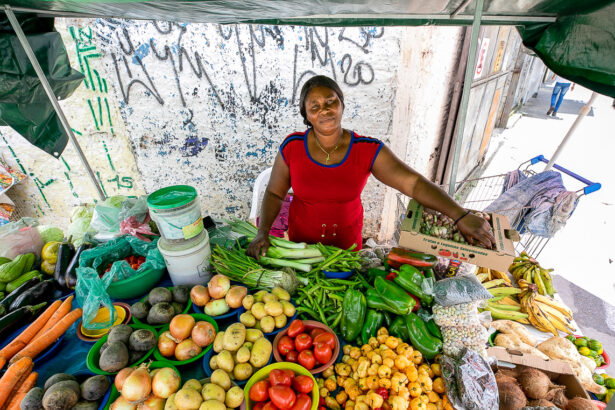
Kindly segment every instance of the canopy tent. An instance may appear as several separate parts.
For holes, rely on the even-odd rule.
[[[351,2],[340,0],[183,0],[0,0],[9,18],[16,12],[28,12],[50,17],[72,17],[170,20],[186,22],[273,24],[330,26],[435,25],[472,25],[472,38],[467,63],[471,67],[475,62],[479,25],[516,25],[525,45],[536,53],[552,71],[597,92],[615,97],[615,0],[587,0],[583,2],[572,0],[529,0],[525,1],[495,0],[405,0],[388,1],[370,0],[355,0]],[[471,70],[466,70],[449,185],[452,190],[455,185],[457,165],[470,88]],[[13,15],[12,24],[27,52],[29,47],[24,34]],[[53,99],[53,91],[39,66],[37,73],[49,97]],[[76,140],[66,123],[64,130],[76,145]],[[28,56],[35,69],[37,65],[31,49]],[[54,107],[58,111],[59,107],[56,100]],[[58,113],[61,120],[64,116]],[[94,177],[93,183],[98,184]]]

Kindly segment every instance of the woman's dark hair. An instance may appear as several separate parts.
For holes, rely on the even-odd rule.
[[[305,107],[307,95],[313,88],[321,86],[328,88],[335,92],[340,100],[344,107],[344,97],[343,93],[337,83],[332,79],[326,76],[322,75],[318,75],[311,78],[305,82],[301,90],[299,103],[300,107],[300,112],[303,118],[304,125],[312,126],[312,124],[307,120],[306,107]]]

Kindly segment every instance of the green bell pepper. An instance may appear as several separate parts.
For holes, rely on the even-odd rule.
[[[377,291],[377,290],[373,288],[369,288],[366,292],[367,307],[373,309],[384,311],[394,314],[399,314],[399,312],[389,306],[383,299]]]
[[[367,272],[367,275],[370,281],[372,281],[377,277],[386,277],[387,273],[385,270],[381,269],[373,268],[369,268]]]
[[[422,289],[423,277],[417,269],[409,265],[403,265],[400,269],[398,275],[394,278],[394,282],[402,288],[417,297],[423,305],[431,305],[433,302],[433,296],[426,294]]]
[[[382,312],[384,316],[384,325],[387,329],[388,328],[390,327],[393,320],[391,317],[391,315],[388,311],[384,310]]]
[[[402,289],[392,282],[380,277],[377,277],[374,282],[375,288],[378,294],[389,307],[393,309],[393,313],[404,315],[410,313],[416,304],[415,300]]]
[[[353,342],[360,335],[364,322],[367,308],[365,296],[357,290],[349,289],[345,294],[342,305],[342,316],[340,324],[340,333],[347,342]]]
[[[415,314],[411,313],[404,317],[405,322],[409,338],[412,344],[426,359],[430,360],[434,358],[442,348],[442,341],[437,339],[430,334],[424,321]]]
[[[361,335],[362,343],[364,344],[368,343],[371,337],[375,337],[379,328],[383,325],[384,321],[384,313],[372,309],[368,309],[362,330]]]
[[[393,321],[389,329],[389,334],[399,338],[406,342],[409,341],[409,337],[407,328],[403,316],[397,316]]]
[[[438,339],[442,340],[442,335],[440,329],[436,323],[435,322],[433,318],[426,322],[425,322],[428,330],[430,334]]]
[[[435,281],[436,279],[434,270],[431,268],[427,268],[422,271],[425,278],[430,278],[434,280]]]

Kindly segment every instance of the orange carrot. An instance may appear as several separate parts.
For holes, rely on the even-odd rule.
[[[8,410],[19,410],[21,402],[25,396],[31,389],[35,387],[38,376],[38,372],[31,372],[25,380],[17,390],[16,393],[8,403],[5,408]]]
[[[5,360],[0,362],[0,369],[4,366],[6,359],[10,359],[15,354],[25,347],[45,325],[62,303],[61,301],[57,300],[52,304],[26,329],[23,332],[0,351],[0,356]]]
[[[5,406],[1,408],[3,409],[1,410],[5,410],[8,405],[13,399],[13,398],[17,393],[19,389],[26,380],[30,375],[32,370],[32,366],[31,368],[27,369],[21,376],[20,378],[14,386],[8,398],[5,403]]]
[[[24,357],[34,358],[53,343],[67,331],[73,323],[81,317],[83,309],[77,308],[65,316],[44,334],[38,337],[15,355],[10,362],[12,364]]]
[[[33,365],[32,359],[29,357],[23,357],[8,368],[0,380],[0,407],[1,409],[8,400],[11,393],[24,374],[32,371]]]
[[[73,294],[63,301],[61,305],[42,328],[39,331],[32,340],[36,340],[39,336],[43,335],[43,334],[57,323],[66,315],[71,311],[72,307],[72,301],[74,298]]]

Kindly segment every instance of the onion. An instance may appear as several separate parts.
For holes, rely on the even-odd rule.
[[[181,380],[179,376],[176,371],[171,368],[162,368],[157,372],[152,381],[152,391],[156,396],[161,398],[166,399],[178,390],[180,386]]]
[[[162,356],[167,357],[172,357],[175,351],[177,344],[176,340],[173,337],[169,331],[165,331],[159,336],[158,343],[158,348]]]
[[[176,359],[181,361],[190,359],[196,356],[201,353],[202,349],[194,341],[190,339],[186,339],[178,344],[175,350],[175,355]]]
[[[202,285],[196,285],[191,289],[190,296],[193,303],[197,306],[202,307],[206,305],[210,301],[210,296],[208,288]]]
[[[226,295],[225,299],[230,308],[238,308],[242,306],[242,302],[244,298],[247,294],[247,288],[244,286],[232,286]]]
[[[190,336],[192,329],[195,324],[195,319],[191,316],[187,314],[181,314],[173,317],[171,321],[169,326],[169,330],[171,334],[176,340],[180,342]]]
[[[215,327],[211,323],[204,321],[198,321],[192,330],[191,337],[194,342],[199,346],[203,348],[210,345],[213,341],[216,335]]]
[[[146,366],[141,366],[134,370],[126,379],[122,387],[122,396],[132,402],[140,402],[146,399],[151,394],[151,380]]]
[[[126,379],[135,369],[135,368],[128,367],[119,371],[115,378],[114,384],[115,384],[116,389],[120,392],[122,391],[122,387]]]
[[[150,395],[143,403],[141,403],[137,406],[137,410],[163,410],[165,406],[166,400],[162,398],[158,397],[154,395]]]
[[[230,288],[230,279],[223,275],[220,274],[213,276],[210,280],[208,284],[209,293],[212,299],[221,299],[225,297]]]
[[[137,406],[136,404],[130,402],[122,396],[120,396],[114,401],[110,407],[110,410],[134,410],[138,407]]]

